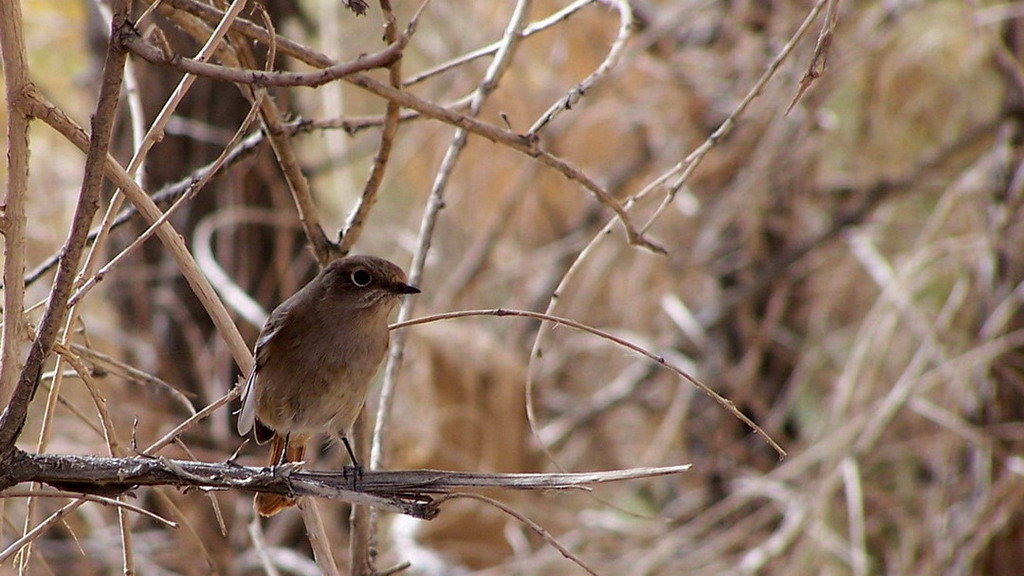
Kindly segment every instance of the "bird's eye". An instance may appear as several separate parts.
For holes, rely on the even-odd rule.
[[[371,282],[371,276],[369,272],[364,269],[357,269],[351,273],[350,279],[355,286],[360,287],[367,287]]]

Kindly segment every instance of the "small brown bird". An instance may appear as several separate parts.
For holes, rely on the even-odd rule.
[[[405,273],[392,262],[373,256],[349,256],[331,262],[319,275],[274,310],[262,330],[255,346],[255,366],[245,384],[237,425],[238,434],[245,436],[252,431],[258,445],[272,440],[269,462],[271,466],[303,460],[307,443],[312,435],[324,432],[341,437],[357,472],[359,467],[347,437],[364,404],[371,381],[386,353],[389,342],[388,317],[404,294],[420,293],[419,289],[409,285]],[[295,498],[261,492],[255,497],[254,507],[261,516],[270,516],[295,503]]]

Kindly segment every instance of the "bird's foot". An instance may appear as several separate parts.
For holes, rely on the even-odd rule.
[[[351,488],[355,491],[357,482],[361,480],[363,476],[363,466],[359,464],[357,464],[350,466],[344,466],[342,472],[344,478],[351,478]]]

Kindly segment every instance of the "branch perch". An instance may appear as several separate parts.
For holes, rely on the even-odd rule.
[[[351,476],[343,472],[301,471],[292,466],[282,466],[275,469],[247,467],[230,462],[212,463],[145,457],[118,458],[28,453],[15,449],[0,476],[0,487],[8,488],[22,482],[42,482],[66,491],[109,496],[126,492],[138,487],[167,485],[203,489],[226,489],[312,496],[341,500],[426,519],[434,518],[439,511],[432,495],[449,493],[468,488],[501,488],[523,490],[583,489],[599,484],[678,474],[688,470],[690,465],[632,469],[603,472],[539,474],[497,474],[426,470],[365,471],[354,488]]]

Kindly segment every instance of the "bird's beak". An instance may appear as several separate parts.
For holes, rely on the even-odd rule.
[[[413,286],[403,283],[394,283],[391,287],[392,291],[397,294],[416,294],[421,292],[421,290]]]

